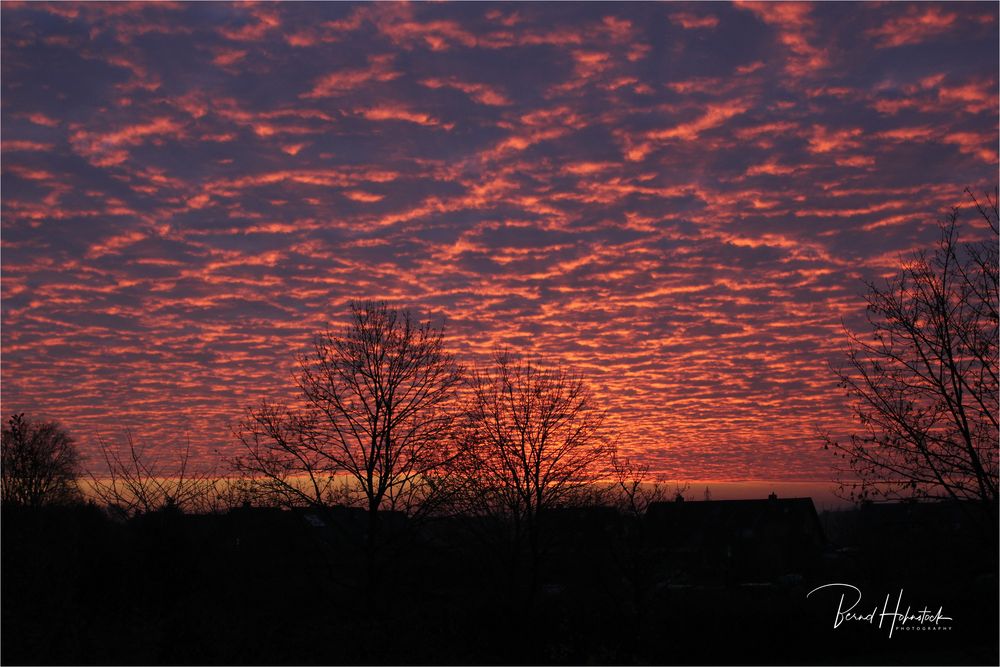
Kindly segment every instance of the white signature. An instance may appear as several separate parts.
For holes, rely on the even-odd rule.
[[[915,624],[920,626],[929,625],[942,627],[942,621],[953,621],[951,617],[943,616],[943,606],[933,613],[928,606],[911,614],[911,607],[907,606],[905,611],[901,612],[903,595],[903,589],[900,589],[894,609],[890,610],[890,594],[887,594],[880,614],[877,605],[867,614],[865,608],[855,611],[861,603],[862,595],[858,587],[844,583],[830,583],[815,588],[806,595],[807,598],[821,589],[840,587],[847,590],[841,593],[840,599],[833,623],[835,629],[845,622],[852,621],[866,622],[874,626],[876,618],[880,630],[885,623],[888,627],[890,639],[898,623],[902,629],[909,625],[911,629]],[[844,600],[848,600],[846,608]]]

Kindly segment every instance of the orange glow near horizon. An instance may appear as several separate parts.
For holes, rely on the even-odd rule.
[[[291,372],[314,331],[343,325],[351,299],[381,299],[445,326],[448,345],[467,366],[485,362],[494,346],[506,345],[544,364],[561,364],[585,375],[625,451],[665,479],[691,480],[690,493],[828,494],[832,461],[815,432],[850,433],[856,426],[829,366],[843,358],[843,326],[861,327],[864,282],[892,275],[902,254],[934,244],[938,217],[964,200],[963,188],[993,188],[998,171],[998,10],[996,4],[889,3],[441,4],[3,3],[2,411],[62,421],[94,464],[97,439],[118,440],[125,427],[167,462],[190,440],[196,465],[207,468],[238,452],[231,428],[258,399],[292,400]]]

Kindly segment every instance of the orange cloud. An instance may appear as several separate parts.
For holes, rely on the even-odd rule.
[[[878,133],[878,137],[899,142],[922,141],[929,140],[937,134],[936,130],[928,126],[917,126],[913,127],[902,127]]]
[[[463,27],[458,21],[446,20],[421,21],[414,18],[412,10],[404,5],[390,6],[380,5],[368,16],[377,26],[381,33],[396,45],[407,49],[422,45],[433,51],[444,51],[456,46],[475,47],[479,41],[477,35]]]
[[[293,156],[298,154],[302,149],[309,144],[303,143],[297,143],[295,144],[287,144],[281,146],[281,150],[287,154]]]
[[[311,90],[300,96],[304,98],[318,98],[335,96],[356,89],[373,82],[388,82],[400,77],[401,73],[390,68],[394,56],[387,54],[369,57],[369,67],[354,69],[347,69],[330,73],[323,76],[316,80]]]
[[[136,146],[148,140],[168,137],[175,140],[185,135],[185,126],[169,117],[158,117],[146,122],[128,126],[115,131],[103,133],[75,129],[70,138],[73,149],[98,166],[106,167],[120,164],[129,158],[129,152],[124,148]]]
[[[380,201],[384,199],[384,195],[377,194],[358,190],[343,191],[344,196],[354,201],[369,203],[372,203]]]
[[[421,81],[421,85],[434,89],[451,88],[461,91],[478,103],[489,106],[507,106],[511,104],[510,100],[498,89],[484,84],[464,82],[453,79],[444,80],[432,78]]]
[[[711,29],[717,27],[719,23],[718,17],[710,14],[704,15],[699,15],[687,12],[676,12],[669,15],[670,21],[686,29]]]
[[[452,126],[448,124],[443,124],[437,119],[425,113],[413,111],[404,108],[393,106],[379,106],[365,108],[355,111],[367,120],[376,121],[402,121],[427,126],[442,126],[449,130]]]
[[[760,175],[760,174],[781,176],[795,173],[800,170],[800,167],[779,164],[776,159],[771,159],[761,164],[755,165],[747,169],[746,174],[748,176]]]
[[[854,155],[853,156],[839,157],[835,159],[835,164],[842,167],[861,168],[871,167],[875,165],[875,158],[870,156]]]
[[[49,127],[57,127],[60,123],[59,119],[52,118],[43,113],[36,113],[27,114],[27,117],[32,123]]]
[[[660,141],[672,139],[678,139],[684,141],[693,141],[699,138],[701,133],[719,127],[732,117],[745,113],[750,106],[739,100],[734,100],[726,104],[710,104],[702,115],[694,120],[661,130],[656,130],[646,133],[646,138],[655,141]]]
[[[971,155],[988,164],[995,164],[997,160],[997,142],[995,134],[985,134],[973,132],[954,132],[944,135],[942,142],[954,145],[963,153]]]
[[[47,151],[53,148],[52,144],[31,141],[19,140],[10,140],[2,142],[2,151]]]
[[[246,56],[248,52],[246,50],[236,49],[222,49],[216,53],[213,59],[214,64],[221,67],[227,67],[243,60]]]
[[[819,125],[813,125],[812,134],[808,140],[810,153],[823,153],[860,147],[859,137],[863,134],[862,128],[832,129]]]
[[[980,113],[997,109],[997,80],[988,81],[972,82],[953,87],[941,86],[938,90],[938,97],[941,102],[948,105],[959,106],[969,113]]]
[[[812,41],[816,38],[815,22],[812,17],[812,4],[807,2],[773,2],[737,1],[735,5],[752,13],[765,23],[774,27],[777,32],[778,42],[785,46],[792,54],[785,65],[786,71],[795,76],[804,76],[829,65],[829,57],[824,50],[813,45]]]
[[[879,47],[885,48],[922,43],[952,28],[957,21],[957,14],[935,4],[922,3],[917,5],[909,5],[904,14],[891,17],[880,26],[869,29],[865,34],[874,40]]]
[[[87,258],[95,258],[110,254],[114,254],[118,253],[123,249],[145,239],[147,237],[144,232],[135,230],[109,237],[103,241],[91,245],[87,252]]]
[[[258,41],[262,39],[272,30],[279,27],[281,23],[278,12],[268,5],[244,5],[251,20],[241,27],[235,28],[224,28],[219,31],[222,36],[233,41]]]
[[[283,3],[222,5],[207,14],[196,4],[107,3],[5,4],[4,84],[3,167],[3,405],[63,420],[90,453],[94,435],[117,421],[136,425],[156,446],[171,447],[189,429],[199,462],[229,454],[228,424],[260,396],[287,397],[288,367],[316,329],[343,321],[350,298],[381,298],[447,322],[447,345],[468,365],[485,359],[497,342],[584,372],[627,447],[657,470],[715,479],[764,475],[823,479],[828,464],[809,443],[816,425],[844,431],[855,427],[827,367],[841,355],[842,323],[863,320],[862,281],[893,273],[900,254],[935,243],[934,215],[959,202],[963,186],[996,178],[996,37],[978,4],[866,5],[856,12],[805,4],[748,4],[737,10],[697,4],[600,5],[581,15],[547,3],[502,6],[401,3],[297,6]],[[883,52],[883,25],[929,9],[958,18],[922,41],[919,59]]]

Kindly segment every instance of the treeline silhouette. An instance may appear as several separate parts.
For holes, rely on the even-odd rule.
[[[248,409],[234,432],[242,453],[206,472],[192,464],[188,446],[166,465],[127,432],[124,450],[100,441],[102,470],[83,472],[72,438],[57,424],[14,415],[3,430],[3,663],[135,664],[728,663],[796,662],[997,663],[996,531],[982,529],[983,503],[909,504],[895,515],[866,503],[851,512],[818,516],[810,499],[724,501],[685,501],[683,487],[669,491],[644,467],[627,458],[582,376],[498,348],[488,365],[465,369],[448,350],[441,330],[383,302],[352,303],[348,326],[318,334],[295,374],[299,400],[286,406],[263,400]],[[848,580],[879,597],[920,582],[919,596],[958,614],[949,632],[908,635],[889,644],[884,634],[858,626],[833,631],[833,608],[805,597],[816,585]]]
[[[762,663],[991,664],[997,657],[996,574],[955,507],[944,517],[918,516],[924,505],[913,505],[906,516],[882,516],[874,505],[817,517],[809,499],[769,499],[750,501],[660,501],[636,515],[605,506],[555,508],[539,513],[537,570],[502,549],[509,528],[490,517],[458,515],[412,520],[400,511],[378,513],[378,561],[370,567],[369,517],[364,509],[332,506],[325,511],[247,506],[210,514],[186,514],[172,507],[127,518],[114,518],[96,504],[3,508],[2,661],[7,664],[750,664]],[[948,632],[888,636],[868,625],[832,629],[835,601],[805,598],[814,587],[837,580],[859,585],[871,607],[904,588],[907,602],[941,605],[954,622]]]

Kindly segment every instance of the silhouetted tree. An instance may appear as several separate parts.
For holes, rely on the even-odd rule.
[[[919,252],[903,263],[900,273],[884,285],[868,282],[867,315],[872,337],[849,332],[848,364],[836,370],[841,386],[847,389],[864,430],[844,442],[826,439],[847,461],[841,488],[855,498],[945,498],[977,501],[984,509],[995,531],[997,520],[998,446],[998,231],[996,196],[987,196],[984,206],[968,191],[990,235],[986,241],[960,244],[958,227],[959,209],[953,209],[941,225],[941,237],[933,253]]]
[[[55,422],[35,421],[25,418],[23,414],[16,414],[10,418],[2,433],[2,485],[0,491],[3,501],[15,505],[34,507],[71,502],[80,499],[77,477],[79,471],[80,457],[73,440],[66,431]]]
[[[649,465],[637,463],[619,453],[614,447],[610,453],[610,460],[613,483],[609,491],[609,501],[625,515],[635,517],[643,516],[650,503],[667,500],[667,492],[658,480],[651,479]]]
[[[177,510],[187,513],[205,513],[217,510],[230,492],[226,481],[217,479],[212,472],[196,472],[189,469],[190,442],[179,452],[175,463],[165,468],[158,458],[149,455],[144,448],[136,444],[131,431],[125,430],[127,448],[123,455],[103,440],[98,441],[105,467],[99,474],[88,471],[91,490],[110,510],[127,518],[163,510]]]
[[[536,589],[541,544],[540,517],[545,511],[573,501],[607,472],[611,445],[604,426],[604,413],[598,409],[583,380],[560,368],[549,370],[516,358],[509,351],[496,351],[491,368],[474,370],[470,379],[470,389],[456,455],[449,468],[448,482],[457,486],[461,510],[468,513],[496,518],[509,527],[515,567],[522,548],[527,548],[530,570],[530,592]]]
[[[658,555],[652,547],[645,516],[650,503],[666,501],[670,496],[666,488],[657,480],[651,479],[649,465],[640,464],[622,455],[615,449],[611,454],[612,483],[606,496],[607,500],[623,514],[622,531],[612,546],[612,553],[619,571],[630,593],[629,602],[633,630],[638,637],[641,633],[650,595],[654,585],[654,578],[663,561],[662,555]]]
[[[316,336],[312,353],[301,357],[296,381],[303,401],[300,408],[287,408],[264,402],[249,411],[237,434],[247,451],[236,466],[257,480],[261,488],[285,506],[327,507],[355,497],[368,511],[368,541],[370,553],[375,547],[379,511],[389,509],[419,511],[433,490],[425,476],[442,463],[455,412],[449,408],[461,379],[461,369],[444,347],[443,330],[415,321],[409,312],[393,309],[384,303],[351,304],[351,322],[340,332],[327,331]]]

